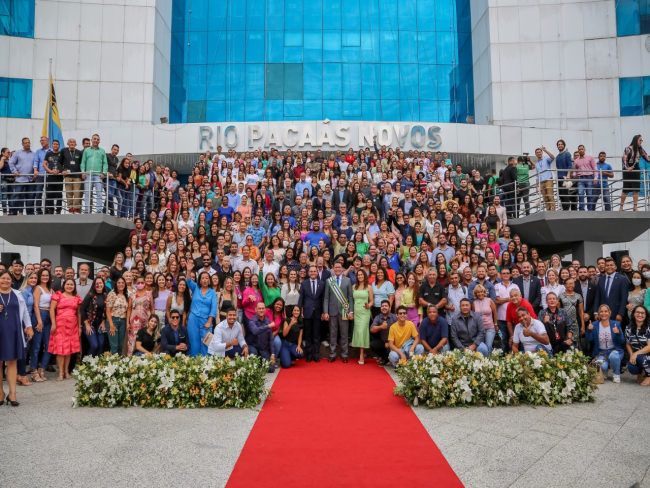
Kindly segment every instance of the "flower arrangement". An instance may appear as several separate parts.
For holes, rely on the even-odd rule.
[[[184,356],[173,357],[161,354],[129,358],[106,354],[99,357],[87,357],[72,375],[76,380],[76,396],[73,400],[75,406],[106,407],[122,407],[135,406],[165,408],[190,408],[205,407],[228,408],[252,408],[259,404],[264,396],[271,393],[265,386],[265,377],[269,366],[268,362],[256,357],[231,359],[211,356],[199,356],[195,358]]]
[[[577,402],[593,402],[596,386],[592,384],[596,371],[590,364],[590,358],[579,351],[572,351],[550,357],[545,352],[504,355],[501,350],[495,349],[490,357],[484,357],[478,353],[456,351],[435,355],[421,355],[401,364],[396,371],[402,384],[394,389],[395,394],[404,397],[407,402],[416,406],[420,404],[429,407],[483,405],[491,406],[528,404],[535,405],[553,405]]]

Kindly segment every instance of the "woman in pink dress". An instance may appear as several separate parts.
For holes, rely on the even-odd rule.
[[[70,356],[81,350],[80,339],[80,329],[81,317],[79,308],[82,300],[77,294],[75,281],[67,278],[62,285],[62,290],[53,294],[51,298],[50,315],[52,324],[48,352],[57,355],[57,363],[59,374],[57,381],[71,378],[69,371]]]
[[[136,337],[139,330],[147,326],[148,319],[154,312],[154,306],[152,294],[145,289],[145,278],[141,276],[136,279],[136,291],[129,299],[127,314],[127,351],[128,357],[131,357],[135,349]]]

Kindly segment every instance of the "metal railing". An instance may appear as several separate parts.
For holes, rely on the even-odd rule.
[[[558,178],[558,169],[552,169],[544,173],[550,176],[538,184],[536,176],[530,176],[530,185],[523,185],[517,182],[513,184],[500,187],[498,195],[509,216],[516,218],[539,212],[550,211],[624,211],[637,210],[647,211],[649,206],[648,198],[650,190],[650,171],[642,170],[631,172],[616,170],[606,171],[615,175],[611,177],[603,177],[601,169],[596,171],[596,176]],[[639,188],[636,204],[631,188]],[[632,175],[638,177],[634,179],[624,178]],[[560,170],[561,175],[567,170]]]
[[[81,173],[51,174],[47,173],[36,176],[32,174],[8,175],[0,173],[0,209],[3,215],[73,214],[90,214],[105,213],[127,219],[132,219],[137,216],[147,218],[152,209],[157,209],[157,198],[153,190],[142,189],[132,184],[127,187],[103,173],[89,172]]]

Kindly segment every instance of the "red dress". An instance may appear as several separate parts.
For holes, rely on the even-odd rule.
[[[48,348],[49,353],[66,356],[79,352],[81,348],[79,334],[79,325],[77,317],[77,311],[83,299],[78,296],[70,298],[64,296],[61,292],[57,292],[52,295],[52,300],[58,302],[56,313],[56,330],[51,335]]]

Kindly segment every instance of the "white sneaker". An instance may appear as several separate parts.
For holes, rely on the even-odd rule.
[[[613,376],[613,380],[611,380],[615,383],[620,383],[621,379],[620,381],[620,375],[614,374]]]
[[[322,346],[326,347],[330,347],[328,346],[330,345],[328,341],[322,341]]]

